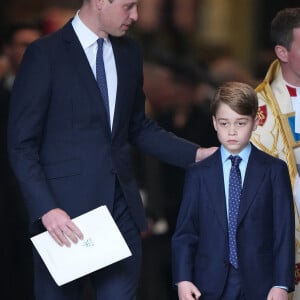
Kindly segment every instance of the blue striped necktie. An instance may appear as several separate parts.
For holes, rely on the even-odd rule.
[[[240,199],[242,187],[241,176],[239,165],[242,159],[238,156],[232,156],[231,154],[230,158],[232,165],[230,170],[229,181],[229,199],[228,203],[229,207],[228,221],[229,239],[229,260],[232,266],[238,269],[237,246],[236,239],[237,225],[237,221],[239,209]]]
[[[100,89],[104,104],[107,114],[109,122],[110,122],[109,102],[108,93],[107,83],[105,70],[103,56],[103,47],[104,39],[100,37],[97,41],[98,47],[96,58],[96,78],[99,88]]]

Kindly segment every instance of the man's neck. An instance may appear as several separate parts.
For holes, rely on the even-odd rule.
[[[78,13],[80,19],[85,26],[86,26],[98,36],[98,37],[107,38],[107,33],[99,29],[100,27],[101,29],[100,23],[99,25],[97,16],[94,17],[95,14],[93,9],[94,8],[89,5],[86,5],[82,6]]]
[[[293,72],[289,69],[285,68],[284,64],[283,66],[282,64],[282,76],[286,83],[295,87],[300,87],[300,77],[297,77],[294,72]]]

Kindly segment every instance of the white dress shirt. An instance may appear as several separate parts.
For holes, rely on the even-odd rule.
[[[112,46],[109,38],[105,38],[103,45],[103,56],[106,75],[109,102],[110,120],[111,130],[113,125],[113,120],[115,108],[117,88],[117,74],[115,60]],[[81,20],[79,16],[79,10],[72,21],[72,25],[77,36],[81,44],[86,55],[91,68],[93,73],[96,81],[96,55],[98,47],[97,42],[99,37],[84,24]]]

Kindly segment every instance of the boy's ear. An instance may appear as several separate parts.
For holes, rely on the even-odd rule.
[[[215,131],[217,131],[217,125],[216,127],[217,123],[216,125],[216,120],[215,116],[212,116],[213,124]]]
[[[257,115],[256,118],[254,120],[253,130],[251,131],[255,131],[257,128],[259,124],[259,118]]]
[[[288,51],[285,47],[280,45],[276,45],[274,49],[275,53],[279,60],[286,63],[287,61],[288,63]]]

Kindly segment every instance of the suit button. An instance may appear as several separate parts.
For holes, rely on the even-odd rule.
[[[117,174],[117,173],[116,169],[111,169],[111,173],[113,174]]]
[[[224,267],[228,267],[229,263],[230,262],[225,261],[223,262],[224,266]]]

